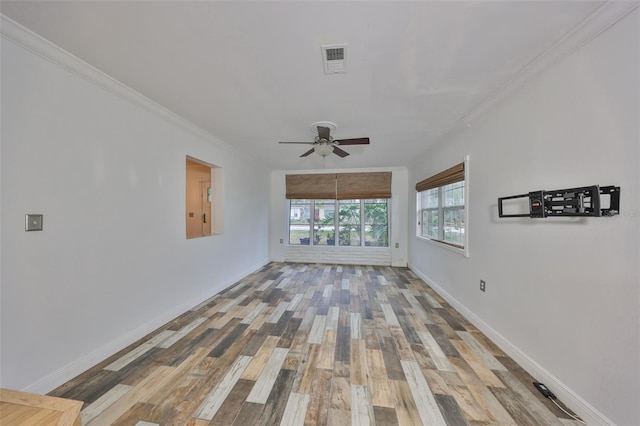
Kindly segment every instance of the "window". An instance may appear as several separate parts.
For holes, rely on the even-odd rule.
[[[286,175],[286,197],[289,201],[289,245],[336,246],[366,246],[389,247],[388,201],[391,197],[391,172],[364,172],[362,173],[339,173]]]
[[[466,215],[465,206],[466,202],[465,179],[465,163],[461,163],[453,167],[424,180],[416,184],[417,196],[417,235],[459,249],[465,249],[466,243]]]
[[[439,188],[434,188],[429,190],[418,193],[419,201],[422,225],[420,235],[428,238],[437,239],[439,238]]]
[[[432,189],[418,193],[418,202],[420,206],[420,222],[419,235],[430,239],[439,240],[460,247],[464,247],[465,222],[464,213],[464,181]]]
[[[316,200],[314,204],[314,245],[335,245],[335,211],[336,209],[334,200]]]
[[[364,200],[365,245],[369,246],[388,247],[388,224],[387,203],[387,199],[377,199],[375,200]]]
[[[311,234],[311,200],[301,199],[299,200],[291,200],[290,207],[289,232],[289,244],[302,244],[309,245]]]
[[[344,246],[357,246],[361,245],[361,218],[362,214],[361,209],[361,204],[359,200],[339,200],[339,245]]]
[[[439,227],[443,233],[439,237],[444,241],[460,246],[464,246],[464,234],[465,228],[464,207],[464,196],[465,182],[463,181],[438,188],[443,198],[441,199],[443,224]]]
[[[322,200],[290,199],[289,228],[289,245],[337,246],[363,246],[388,247],[388,199],[374,199],[360,200],[356,199],[342,200]],[[336,240],[336,228],[338,233]]]

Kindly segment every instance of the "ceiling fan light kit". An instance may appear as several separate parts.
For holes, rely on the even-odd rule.
[[[333,145],[326,143],[320,143],[314,146],[314,152],[324,157],[328,155],[333,152],[334,148]]]

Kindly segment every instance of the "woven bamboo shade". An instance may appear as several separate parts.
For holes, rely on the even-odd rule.
[[[297,174],[295,175],[286,175],[286,199],[335,199],[336,193],[336,174]]]
[[[336,195],[338,200],[353,199],[364,199],[387,198],[391,198],[391,172],[369,172],[367,173],[341,173],[337,175],[337,193]]]
[[[364,173],[310,174],[286,175],[286,199],[360,199],[391,198],[391,172],[368,172]]]
[[[421,181],[416,184],[416,190],[420,192],[450,184],[462,181],[464,181],[465,177],[464,162],[463,162]]]

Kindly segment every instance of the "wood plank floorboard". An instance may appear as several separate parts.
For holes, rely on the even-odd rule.
[[[99,425],[298,425],[393,425],[574,424],[571,419],[538,393],[532,384],[534,379],[409,269],[378,266],[300,264],[272,262],[51,392],[50,395],[85,401],[81,414],[84,424]]]

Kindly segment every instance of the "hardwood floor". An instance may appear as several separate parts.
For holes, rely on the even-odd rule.
[[[522,369],[407,268],[272,263],[55,390],[50,395],[85,401],[81,416],[83,425],[252,425],[482,425],[487,424],[550,425],[578,425],[540,395],[531,383],[535,380]]]

